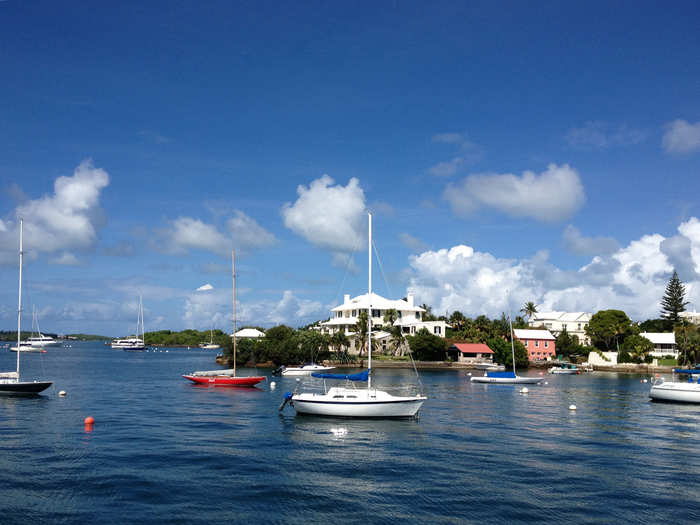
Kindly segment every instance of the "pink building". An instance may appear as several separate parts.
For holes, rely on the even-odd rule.
[[[536,330],[514,329],[515,338],[519,340],[525,347],[527,351],[529,361],[542,360],[551,360],[556,357],[555,342],[554,336],[547,330]]]

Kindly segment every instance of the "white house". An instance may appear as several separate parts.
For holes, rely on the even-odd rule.
[[[676,348],[675,334],[673,332],[667,333],[648,333],[644,332],[639,334],[651,341],[654,345],[654,350],[648,353],[650,355],[658,358],[670,355],[677,359],[678,355],[678,352]]]
[[[540,312],[534,313],[528,321],[528,326],[533,327],[543,326],[551,332],[556,337],[566,328],[568,334],[577,336],[580,344],[586,345],[590,345],[590,338],[586,335],[585,330],[593,314],[585,312],[570,312],[550,311],[548,312]]]
[[[265,333],[253,328],[245,328],[240,330],[235,333],[236,338],[240,339],[243,338],[261,338],[265,337]]]
[[[700,324],[700,312],[692,311],[693,312],[687,311],[683,311],[685,312],[679,312],[678,316],[683,319],[685,319],[689,322],[693,324]]]
[[[367,293],[350,299],[350,294],[345,294],[343,304],[337,306],[331,310],[331,318],[327,321],[321,323],[322,332],[332,334],[342,330],[348,336],[354,335],[355,326],[358,321],[360,312],[371,309],[372,327],[378,329],[385,325],[384,318],[386,311],[392,309],[396,311],[398,317],[393,324],[401,327],[403,335],[413,335],[424,328],[433,334],[444,338],[447,326],[446,321],[423,321],[422,316],[425,310],[414,304],[414,296],[409,293],[406,299],[393,300],[387,299],[373,292],[370,298]]]

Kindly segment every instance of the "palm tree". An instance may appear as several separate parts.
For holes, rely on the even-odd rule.
[[[368,315],[366,311],[363,310],[358,313],[358,320],[354,327],[355,333],[354,337],[356,345],[359,349],[359,356],[362,356],[362,353],[365,348],[367,342],[368,320]]]
[[[537,306],[534,302],[530,301],[529,300],[520,311],[521,312],[528,318],[528,321],[532,316],[533,314],[537,313]]]

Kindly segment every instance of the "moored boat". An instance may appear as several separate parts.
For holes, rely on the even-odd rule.
[[[581,373],[575,364],[567,363],[561,363],[548,369],[548,373],[552,374],[556,374],[573,375]]]
[[[683,403],[700,403],[700,384],[693,381],[691,377],[688,382],[682,382],[666,381],[660,377],[652,386],[650,390],[650,399],[658,401],[667,401]]]
[[[319,365],[318,364],[310,363],[311,364],[306,364],[300,367],[283,367],[279,373],[283,376],[306,376],[310,375],[315,372],[323,372],[334,369],[335,367]]]

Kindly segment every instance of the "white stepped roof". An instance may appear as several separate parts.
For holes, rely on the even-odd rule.
[[[530,339],[551,340],[555,340],[554,336],[547,330],[532,330],[518,329],[514,329],[514,334],[516,338],[521,339]]]
[[[245,328],[236,332],[235,335],[238,338],[258,338],[265,337],[265,333],[253,328]]]
[[[552,320],[562,322],[578,322],[576,321],[586,322],[590,320],[592,314],[585,312],[572,312],[551,311],[547,312],[540,312],[534,313],[530,319],[530,322]]]
[[[676,344],[674,332],[666,333],[648,333],[644,332],[639,335],[648,339],[654,344]]]
[[[340,311],[344,311],[350,309],[366,309],[370,307],[383,310],[392,309],[399,311],[423,312],[426,310],[421,307],[409,304],[409,302],[401,299],[397,300],[393,300],[387,299],[377,294],[371,293],[371,302],[367,293],[353,298],[347,302],[335,307],[331,311],[335,312]]]

